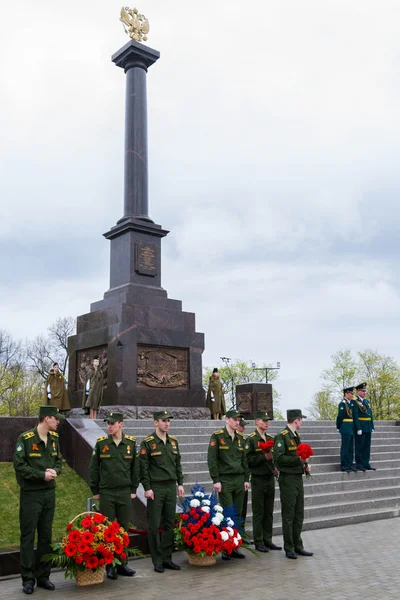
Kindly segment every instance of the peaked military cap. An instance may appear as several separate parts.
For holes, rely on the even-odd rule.
[[[269,416],[267,412],[265,411],[258,411],[260,412],[256,412],[254,416],[255,419],[260,419],[265,421],[266,420],[272,420]]]
[[[287,421],[298,418],[303,418],[301,419],[307,418],[306,416],[302,414],[302,410],[300,409],[291,409],[287,410]]]
[[[353,393],[355,389],[354,386],[350,386],[352,387],[343,388],[343,392],[344,394],[349,393]]]
[[[240,426],[244,427],[249,424],[249,422],[244,420],[243,416],[242,418],[241,416],[240,423],[239,422]]]
[[[173,418],[173,417],[168,410],[163,410],[161,411],[157,411],[153,413],[153,416],[154,420],[158,420],[160,419],[164,420],[165,419],[169,419]]]
[[[120,422],[124,420],[124,416],[123,413],[117,412],[110,412],[106,418],[103,420],[109,423],[113,423]]]
[[[230,409],[232,410],[227,411],[225,416],[228,418],[234,418],[241,417],[241,415],[239,411],[235,409]]]
[[[46,405],[44,406],[40,406],[39,413],[39,418],[46,417],[46,416],[51,417],[55,417],[60,420],[65,418],[63,414],[59,412],[58,408],[54,406]]]
[[[356,390],[366,390],[367,388],[367,384],[368,383],[365,382],[361,383],[356,386]]]

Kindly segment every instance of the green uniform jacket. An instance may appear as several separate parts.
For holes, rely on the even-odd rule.
[[[354,430],[353,409],[354,401],[348,402],[345,399],[339,403],[338,408],[338,414],[336,420],[336,428],[344,435],[354,435]]]
[[[353,403],[353,412],[355,428],[357,430],[361,430],[365,433],[370,433],[374,429],[374,425],[372,411],[371,407],[367,399],[362,399],[361,397],[357,397],[357,399]]]
[[[244,474],[244,480],[248,483],[250,474],[245,452],[245,442],[243,434],[236,431],[233,441],[226,428],[214,432],[211,436],[208,451],[208,466],[211,477],[214,483],[220,482],[222,478]]]
[[[264,452],[258,446],[259,442],[275,439],[266,433],[264,440],[256,429],[255,431],[249,434],[246,440],[245,450],[248,466],[252,474],[257,475],[272,475],[275,468],[273,460],[266,460]]]
[[[18,484],[24,491],[33,490],[40,490],[54,488],[56,484],[55,480],[45,481],[45,471],[49,468],[54,469],[59,476],[62,469],[62,458],[59,445],[59,435],[55,432],[49,432],[46,445],[40,437],[36,427],[20,435],[17,441],[14,457],[14,467]]]
[[[157,435],[155,431],[153,434],[147,437],[142,441],[140,452],[140,479],[145,491],[152,489],[152,482],[159,482],[175,481],[179,485],[183,485],[183,475],[181,465],[181,459],[177,437],[167,434],[166,445]]]
[[[275,441],[273,453],[275,465],[280,472],[292,474],[302,474],[304,471],[304,467],[300,459],[296,454],[298,444],[301,443],[299,435],[297,433],[293,433],[287,426],[285,429],[275,436]]]
[[[59,371],[56,375],[55,370],[51,369],[46,379],[44,394],[44,405],[49,405],[56,406],[60,410],[70,410],[71,408],[67,391],[65,385],[65,381],[63,376]],[[48,385],[50,388],[51,398],[48,397]]]
[[[89,470],[89,484],[93,494],[96,495],[107,489],[118,490],[128,489],[135,494],[138,484],[137,469],[135,469],[136,457],[136,442],[135,437],[123,434],[122,439],[118,446],[114,442],[112,435],[104,436],[98,438],[92,454]]]

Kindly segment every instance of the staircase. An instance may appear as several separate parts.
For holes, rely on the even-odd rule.
[[[339,463],[340,445],[340,436],[333,421],[310,421],[303,424],[300,433],[302,441],[311,445],[315,455],[309,460],[312,467],[312,477],[308,479],[304,478],[305,498],[305,511],[304,530],[331,527],[400,516],[400,428],[390,421],[376,421],[372,440],[371,463],[378,471],[347,473],[341,472]],[[197,481],[209,491],[213,489],[207,466],[207,452],[209,439],[213,431],[224,426],[224,421],[198,420],[177,420],[172,422],[170,433],[177,436],[182,457],[182,466],[184,474],[184,483],[187,493]],[[124,432],[135,436],[139,445],[142,439],[154,431],[153,420],[125,420]],[[279,489],[277,485],[274,515],[274,534],[281,533],[281,521],[279,495]],[[267,432],[273,436],[284,428],[286,422],[272,421]],[[251,492],[250,490],[247,520],[251,525]],[[254,430],[254,421],[246,427],[246,435]],[[97,421],[98,425],[106,431],[106,424],[102,421]]]

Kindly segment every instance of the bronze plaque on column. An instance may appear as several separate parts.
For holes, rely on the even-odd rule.
[[[182,388],[187,389],[188,383],[188,375],[189,363],[188,350],[183,348],[162,347],[138,345],[137,370],[137,379],[138,387],[144,386],[162,388]]]
[[[140,274],[155,277],[157,274],[157,247],[155,244],[147,242],[137,241],[135,244],[135,271]]]

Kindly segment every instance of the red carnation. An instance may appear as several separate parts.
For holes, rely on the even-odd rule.
[[[72,557],[76,555],[77,549],[76,545],[69,543],[64,549],[64,553],[67,555],[65,556]]]
[[[81,553],[82,554],[87,553],[88,549],[87,543],[86,545],[83,541],[80,541],[77,546],[77,551]]]
[[[106,518],[104,515],[97,513],[95,513],[93,517],[93,520],[95,524],[100,524],[104,522]]]
[[[264,442],[258,442],[258,447],[265,453],[269,453],[271,452],[274,445],[274,440],[268,440]]]
[[[123,552],[120,557],[122,559],[120,560],[125,560],[127,556],[125,552]]]
[[[106,542],[111,543],[115,541],[116,539],[116,538],[115,534],[112,528],[110,526],[104,533],[104,538]]]
[[[95,556],[90,556],[87,561],[86,564],[89,569],[94,569],[98,567],[99,563],[99,561],[97,557]]]
[[[92,519],[88,516],[86,516],[82,521],[81,526],[88,529],[89,528],[93,525]]]
[[[66,530],[69,531],[72,529],[73,525],[74,524],[70,523],[66,526]]]
[[[76,543],[80,541],[81,537],[81,533],[77,530],[72,530],[68,535],[68,540],[73,543]]]
[[[79,555],[78,554],[75,558],[75,563],[78,564],[82,564],[83,562],[83,556]]]
[[[124,534],[123,538],[123,542],[124,546],[129,546],[130,542],[130,539],[128,535],[126,534]]]
[[[314,453],[310,445],[303,443],[301,443],[297,446],[297,450],[296,455],[302,459],[305,460],[309,459],[310,457],[314,455]]]
[[[82,535],[81,540],[87,544],[91,544],[94,539],[94,534],[89,531],[85,531]]]
[[[121,554],[123,550],[123,546],[120,541],[116,540],[114,543],[114,547],[116,555],[117,554]]]

